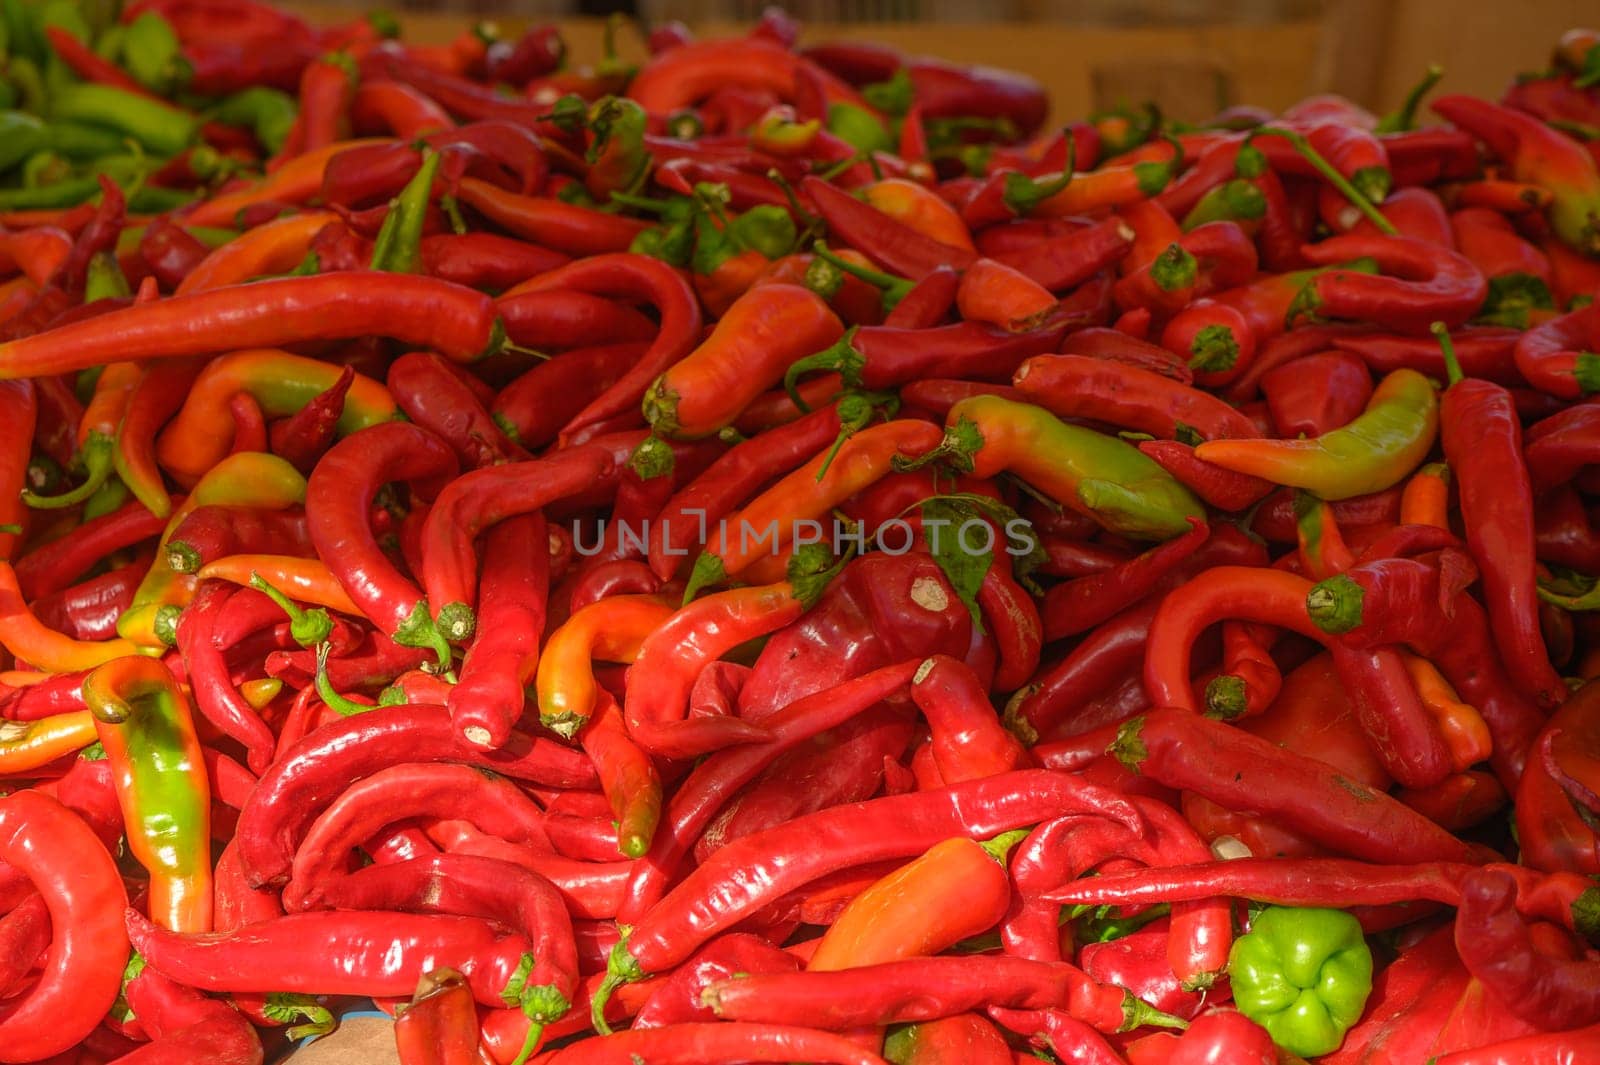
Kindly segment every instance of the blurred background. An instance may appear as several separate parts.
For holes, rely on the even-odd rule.
[[[1444,65],[1447,75],[1437,91],[1498,95],[1513,72],[1541,69],[1562,30],[1600,21],[1600,8],[1591,0],[1267,0],[795,0],[778,4],[806,24],[805,41],[860,37],[965,62],[987,63],[1026,72],[1048,86],[1057,116],[1081,116],[1093,110],[1149,100],[1178,119],[1197,120],[1235,102],[1278,108],[1313,92],[1337,91],[1380,111],[1395,106],[1432,61]],[[491,18],[510,32],[530,22],[558,20],[574,55],[580,62],[600,56],[601,17],[610,12],[629,13],[642,27],[661,20],[680,19],[704,36],[737,31],[770,5],[762,0],[387,0],[413,40],[446,40],[471,19]],[[374,4],[375,0],[350,0],[349,6],[323,2],[287,4],[327,22]],[[626,55],[643,55],[642,35],[624,32],[620,50]]]

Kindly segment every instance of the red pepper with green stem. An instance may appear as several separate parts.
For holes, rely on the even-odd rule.
[[[402,644],[433,649],[441,668],[447,668],[451,657],[444,635],[436,628],[423,595],[383,554],[371,530],[369,512],[378,489],[390,481],[408,481],[420,485],[434,484],[455,474],[457,465],[454,454],[435,435],[405,423],[387,423],[370,427],[339,442],[317,465],[305,492],[312,540],[321,558],[333,560],[333,572],[366,616]]]
[[[612,457],[602,447],[583,447],[557,452],[541,460],[484,468],[455,479],[438,496],[422,528],[422,575],[429,602],[436,602],[439,631],[453,640],[465,640],[475,628],[473,610],[477,596],[477,556],[474,542],[478,535],[505,519],[535,511],[601,480],[613,469]]]
[[[216,581],[204,581],[199,585],[194,599],[180,616],[176,628],[176,638],[195,705],[210,724],[245,747],[251,770],[259,775],[271,763],[275,742],[272,731],[234,685],[229,675],[225,658],[214,639],[216,616],[235,592],[235,587]]]
[[[1237,225],[1227,222],[1214,222],[1196,227],[1174,241],[1147,265],[1126,274],[1115,286],[1112,296],[1122,308],[1147,307],[1163,317],[1175,314],[1195,299],[1220,289],[1229,289],[1245,283],[1256,274],[1257,254],[1253,242]]]
[[[744,407],[761,392],[783,380],[784,373],[799,357],[824,349],[838,339],[844,327],[824,302],[806,289],[770,283],[752,289],[734,303],[705,342],[655,380],[644,398],[645,418],[656,431],[672,436],[695,437],[711,434],[731,422]]]
[[[0,861],[38,886],[49,911],[51,943],[43,958],[42,974],[33,986],[12,1000],[0,1027],[5,1052],[15,1058],[40,1060],[67,1050],[86,1038],[118,997],[128,938],[120,922],[118,903],[126,904],[126,893],[112,857],[81,818],[60,803],[32,788],[0,798]]]
[[[634,299],[651,303],[660,314],[660,330],[650,348],[638,362],[569,421],[563,429],[563,438],[569,443],[578,434],[620,414],[635,410],[653,380],[697,345],[702,327],[698,300],[685,280],[670,266],[644,255],[599,255],[573,263],[518,286],[504,295],[556,288],[573,288],[596,295]]]
[[[129,849],[150,874],[150,912],[164,926],[179,932],[205,932],[211,929],[213,899],[209,848],[210,789],[187,698],[168,669],[154,658],[130,657],[97,668],[84,682],[84,696],[113,769],[117,794],[128,829]]]
[[[1446,96],[1434,100],[1432,107],[1452,123],[1484,141],[1493,153],[1506,162],[1512,179],[1542,185],[1555,195],[1549,219],[1558,236],[1573,249],[1591,254],[1600,249],[1600,176],[1595,159],[1576,142],[1531,116],[1487,101],[1465,96]]]
[[[1320,317],[1380,322],[1392,330],[1420,333],[1434,321],[1442,321],[1452,328],[1461,326],[1478,311],[1488,293],[1486,280],[1471,261],[1453,250],[1402,237],[1346,235],[1303,247],[1302,253],[1313,265],[1331,268],[1309,279],[1289,310],[1290,318],[1306,312]],[[1367,258],[1392,275],[1375,276],[1338,269],[1337,265]]]
[[[188,574],[197,572],[209,563],[234,554],[273,552],[308,557],[315,552],[308,533],[306,515],[300,507],[279,510],[211,503],[191,509],[165,539],[163,549],[173,572]],[[133,504],[137,510],[149,517],[140,505]]]
[[[488,296],[460,286],[419,276],[329,275],[282,278],[173,297],[153,303],[135,305],[0,346],[7,378],[67,372],[118,359],[172,358],[315,339],[344,339],[372,334],[390,336],[419,348],[436,350],[458,361],[470,361],[498,350],[503,341]]]
[[[1595,351],[1600,348],[1600,312],[1594,303],[1563,316],[1536,326],[1521,335],[1514,349],[1516,367],[1526,381],[1539,390],[1569,400],[1581,398],[1600,386],[1600,369]]]
[[[186,935],[161,929],[130,908],[126,913],[130,939],[152,969],[188,986],[205,991],[244,992],[274,990],[312,994],[404,995],[422,973],[443,965],[459,969],[469,979],[475,998],[484,1005],[503,1006],[500,996],[532,945],[521,934],[501,935],[484,919],[446,915],[418,915],[381,911],[360,911],[300,913],[256,923],[229,933]],[[303,948],[308,941],[328,947],[308,959]]]
[[[627,924],[645,916],[666,892],[670,876],[726,801],[786,752],[864,712],[908,683],[915,667],[908,662],[882,668],[796,700],[760,721],[770,737],[757,743],[727,748],[703,760],[672,794],[659,832],[631,877],[626,902],[617,916]]]
[[[1498,1003],[1527,1022],[1545,1029],[1568,1029],[1593,1019],[1600,1010],[1600,980],[1596,980],[1597,961],[1548,958],[1537,951],[1530,928],[1516,912],[1517,884],[1509,874],[1485,870],[1472,873],[1463,880],[1455,933],[1457,950],[1468,969]]]
[[[508,863],[467,855],[436,855],[356,872],[340,879],[331,887],[328,901],[341,909],[437,912],[477,917],[497,922],[522,935],[533,948],[523,977],[507,990],[504,1002],[520,1010],[534,1025],[524,1049],[532,1049],[540,1028],[566,1013],[578,989],[577,958],[573,944],[571,924],[559,896],[545,879]]]
[[[816,543],[797,548],[785,582],[717,593],[689,603],[659,625],[640,646],[629,673],[630,683],[624,710],[629,736],[644,749],[660,757],[679,759],[697,756],[717,747],[751,739],[748,723],[735,718],[685,716],[691,687],[703,668],[741,644],[781,629],[812,607],[836,571],[829,551]]]
[[[1249,419],[1217,398],[1155,372],[1098,358],[1071,354],[1036,356],[1021,364],[1013,378],[1013,385],[1024,394],[1026,402],[1035,403],[1062,418],[1088,418],[1168,439],[1192,434],[1207,439],[1255,437],[1259,432]]]
[[[1219,388],[1231,383],[1248,369],[1255,355],[1256,337],[1244,315],[1233,307],[1202,298],[1172,316],[1161,332],[1160,342],[1163,347],[1185,359],[1198,384],[1208,388]]]
[[[1394,558],[1365,561],[1342,574],[1319,583],[1308,595],[1307,611],[1317,627],[1344,646],[1366,650],[1376,645],[1403,643],[1435,664],[1467,703],[1477,708],[1489,726],[1494,743],[1493,766],[1509,790],[1517,782],[1545,716],[1511,684],[1494,650],[1484,612],[1461,587],[1455,564],[1444,553],[1437,564]],[[1453,572],[1441,572],[1447,562]]]
[[[1156,196],[1165,188],[1182,165],[1183,149],[1175,142],[1170,142],[1170,158],[1163,161],[1144,161],[1123,165],[1106,165],[1092,171],[1073,175],[1073,179],[1064,187],[1040,200],[1033,207],[1031,216],[1048,218],[1085,214],[1104,208],[1117,208]]]
[[[505,743],[524,709],[526,684],[532,680],[538,659],[538,643],[544,628],[549,579],[550,554],[540,547],[548,540],[543,515],[531,514],[504,521],[488,534],[484,555],[484,575],[481,583],[480,626],[460,668],[460,680],[451,690],[447,703],[457,730],[466,742],[490,750]]]
[[[1126,1031],[1149,1024],[1176,1025],[1183,1023],[1162,1015],[1121,988],[1096,984],[1074,966],[993,955],[914,958],[855,967],[846,970],[763,974],[711,984],[704,998],[722,1019],[781,1023],[791,1021],[825,1029],[840,1030],[934,1019],[982,1006],[1013,1006],[1033,1009],[1060,1008],[1099,1031]]]
[[[1316,759],[1290,752],[1267,741],[1183,709],[1162,709],[1134,718],[1123,726],[1111,752],[1126,766],[1167,786],[1192,790],[1224,806],[1265,814],[1333,849],[1379,862],[1434,860],[1472,862],[1477,854],[1471,847],[1385,794],[1354,781]]]
[[[1141,818],[1125,801],[1077,778],[1042,770],[1023,770],[930,792],[901,795],[822,811],[728,844],[695,870],[635,925],[611,955],[606,982],[592,1004],[597,1030],[606,1031],[601,1009],[615,987],[677,964],[706,939],[787,892],[833,870],[891,857],[909,857],[952,835],[991,836],[1020,825],[1073,811],[1094,812],[1137,825]],[[915,826],[913,830],[879,834],[863,828],[878,823]],[[720,890],[731,878],[750,887],[736,896]]]
[[[1568,696],[1565,686],[1551,665],[1540,627],[1536,578],[1533,494],[1524,459],[1521,424],[1509,391],[1490,382],[1464,378],[1447,333],[1440,325],[1434,329],[1440,340],[1449,373],[1449,386],[1441,396],[1440,417],[1443,450],[1457,483],[1463,524],[1471,552],[1479,564],[1492,634],[1508,673],[1521,690],[1549,708],[1558,705]]]

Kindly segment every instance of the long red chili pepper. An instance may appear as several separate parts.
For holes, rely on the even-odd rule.
[[[344,339],[375,334],[394,337],[416,347],[435,350],[457,361],[470,361],[498,351],[503,339],[489,297],[463,287],[417,275],[333,274],[262,281],[244,288],[223,288],[139,304],[0,345],[0,376],[11,378],[67,372],[110,361],[178,357],[254,347],[271,347],[313,339]]]

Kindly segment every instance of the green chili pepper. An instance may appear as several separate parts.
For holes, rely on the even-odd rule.
[[[828,130],[862,153],[893,150],[894,144],[887,129],[877,117],[865,109],[846,103],[833,103],[828,108],[826,126]]]
[[[735,218],[730,225],[731,232],[743,246],[756,250],[769,259],[776,259],[790,253],[797,239],[797,231],[793,218],[785,207],[768,204],[754,207]]]
[[[1438,401],[1433,385],[1421,373],[1403,368],[1388,375],[1377,387],[1365,411],[1347,425],[1311,439],[1283,440],[1219,440],[1202,443],[1194,454],[1202,460],[1283,485],[1306,489],[1327,500],[1340,500],[1390,488],[1417,468],[1431,449],[1438,432]]]
[[[200,123],[193,115],[164,103],[109,86],[84,83],[71,86],[51,100],[51,115],[58,120],[74,120],[114,129],[125,134],[152,151],[164,155],[178,154],[194,140]]]
[[[101,191],[98,181],[94,176],[60,181],[40,187],[0,190],[0,210],[28,210],[72,207],[88,201]]]
[[[51,123],[46,132],[48,145],[51,150],[76,162],[89,162],[124,152],[127,146],[126,138],[116,131],[102,127],[75,122],[60,121]]]
[[[1357,919],[1347,912],[1328,909],[1269,907],[1256,916],[1250,932],[1236,940],[1230,952],[1229,971],[1235,1003],[1244,1015],[1263,1026],[1279,1046],[1293,1054],[1312,1058],[1338,1049],[1347,1030],[1359,1020],[1372,987],[1373,958]]]
[[[381,272],[418,273],[421,267],[421,241],[424,223],[441,157],[436,151],[425,151],[423,161],[417,173],[393,200],[375,242],[370,267]]]
[[[298,106],[293,97],[274,89],[257,86],[246,89],[220,100],[208,113],[209,117],[224,124],[248,127],[263,147],[273,154],[280,152],[298,114]]]
[[[47,43],[36,21],[36,13],[26,0],[0,0],[0,19],[7,27],[9,42],[9,52],[14,61],[19,57],[35,63],[43,62],[49,51]]]
[[[125,67],[138,82],[155,91],[167,92],[187,82],[191,71],[181,54],[179,39],[169,22],[155,11],[146,11],[127,25],[122,57]]]
[[[48,146],[50,138],[45,123],[33,115],[17,110],[0,111],[0,172],[6,171],[19,164],[32,155]]]

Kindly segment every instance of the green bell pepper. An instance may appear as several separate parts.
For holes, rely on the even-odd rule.
[[[1307,1058],[1330,1053],[1340,1046],[1347,1030],[1359,1020],[1372,988],[1373,958],[1357,919],[1347,912],[1329,909],[1269,907],[1256,916],[1249,933],[1237,939],[1230,952],[1229,971],[1235,1003],[1244,1015],[1264,1027],[1279,1047]]]

